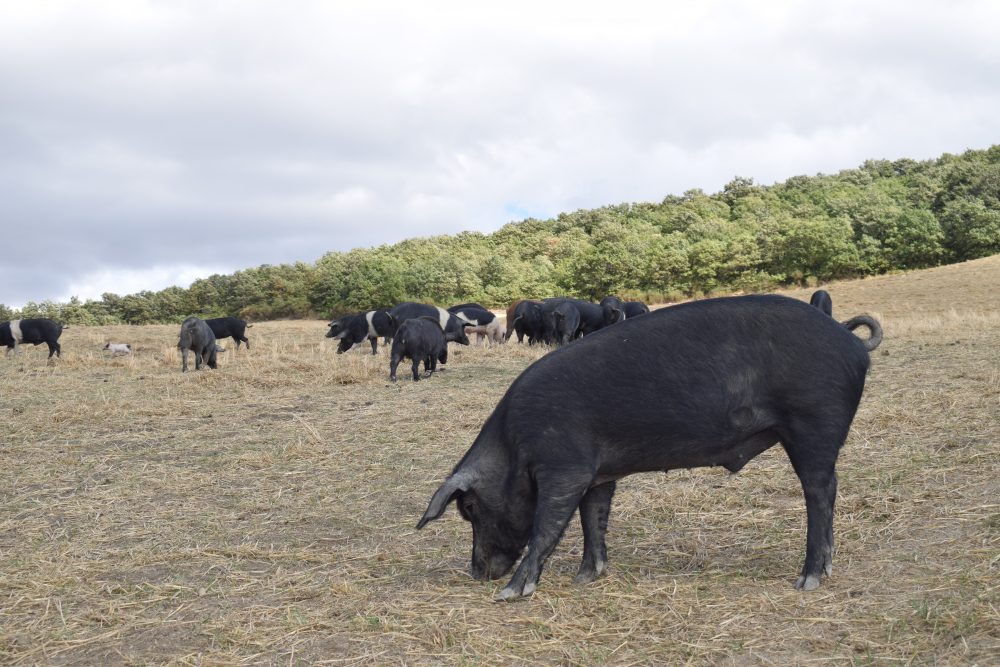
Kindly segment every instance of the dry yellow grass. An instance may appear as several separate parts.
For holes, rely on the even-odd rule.
[[[951,267],[827,286],[839,320],[866,311],[882,317],[887,339],[876,352],[865,398],[840,461],[834,576],[813,594],[791,590],[804,550],[804,510],[798,483],[779,447],[760,457],[734,478],[717,469],[630,477],[620,483],[609,530],[610,575],[589,586],[572,584],[583,543],[575,523],[553,555],[534,598],[512,605],[491,602],[502,581],[481,584],[466,576],[471,531],[453,510],[420,533],[413,528],[433,491],[468,446],[512,379],[540,353],[523,346],[457,349],[444,373],[426,381],[387,383],[387,353],[336,355],[322,322],[259,323],[249,331],[254,349],[220,354],[220,370],[181,374],[174,326],[71,328],[63,335],[64,358],[47,364],[43,346],[0,361],[0,657],[3,663],[334,664],[839,664],[997,664],[1000,646],[1000,388],[1000,256]],[[135,357],[112,359],[98,349],[107,340],[133,343]]]

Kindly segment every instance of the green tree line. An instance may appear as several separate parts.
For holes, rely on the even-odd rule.
[[[106,292],[100,300],[30,303],[17,312],[0,304],[0,320],[22,317],[48,317],[75,324],[178,322],[192,314],[205,317],[236,315],[253,320],[335,316],[410,300],[445,304],[476,300],[491,307],[505,306],[515,299],[567,295],[596,300],[608,294],[654,302],[735,291],[762,291],[785,285],[801,285],[963,261],[1000,252],[1000,145],[930,160],[873,160],[833,175],[797,176],[770,187],[738,176],[713,195],[694,189],[656,203],[623,204],[510,223],[490,235],[474,232],[407,240],[391,245],[327,253],[316,262],[261,266],[197,280],[188,288],[175,287],[121,296]]]

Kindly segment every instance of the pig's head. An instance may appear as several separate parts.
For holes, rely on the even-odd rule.
[[[608,326],[626,319],[623,306],[617,306],[608,304],[610,305],[602,305],[602,317],[604,326]]]
[[[463,345],[469,345],[470,342],[466,332],[467,327],[476,326],[473,324],[465,321],[452,315],[449,322],[445,335],[446,341],[453,342]]]
[[[473,545],[470,574],[478,580],[495,579],[504,576],[518,560],[531,535],[535,501],[534,493],[529,482],[524,489],[508,488],[504,477],[486,479],[479,472],[459,469],[445,481],[435,494],[417,526],[418,529],[442,515],[450,502],[454,500],[461,516],[473,525]]]
[[[342,317],[341,319],[335,320],[329,323],[329,329],[325,337],[337,339],[342,339],[346,331],[346,322]]]

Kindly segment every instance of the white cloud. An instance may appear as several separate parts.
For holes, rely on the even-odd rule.
[[[517,210],[540,215],[624,201],[660,199],[696,187],[713,192],[737,174],[768,183],[796,175],[850,168],[868,158],[927,157],[992,145],[1000,134],[1000,44],[994,37],[1000,6],[988,1],[847,3],[782,2],[515,2],[492,6],[455,2],[406,3],[120,2],[12,3],[0,23],[0,219],[8,230],[0,248],[0,303],[66,296],[96,283],[155,289],[218,269],[318,258],[323,252],[465,229],[496,230]]]
[[[90,299],[100,299],[101,295],[108,292],[122,295],[134,293],[147,289],[149,284],[187,287],[196,280],[217,273],[222,274],[232,272],[237,267],[197,267],[184,265],[133,270],[109,269],[86,274],[71,282],[65,292],[56,297],[57,301],[64,302],[75,296],[83,300]]]

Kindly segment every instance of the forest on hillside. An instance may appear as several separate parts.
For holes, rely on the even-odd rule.
[[[253,320],[336,316],[411,300],[444,305],[472,301],[503,308],[515,299],[567,295],[596,300],[609,294],[656,303],[737,291],[765,291],[782,285],[811,285],[831,280],[922,268],[1000,253],[1000,149],[999,145],[931,160],[873,160],[833,175],[797,176],[770,187],[738,176],[713,195],[696,189],[653,203],[620,204],[562,214],[552,219],[515,221],[488,235],[476,232],[405,240],[396,244],[328,253],[314,263],[264,265],[195,281],[189,288],[173,287],[127,295],[105,293],[100,300],[28,303],[19,312],[0,304],[0,319],[47,317],[72,324],[149,323],[179,322],[191,314],[207,317],[235,315]]]

